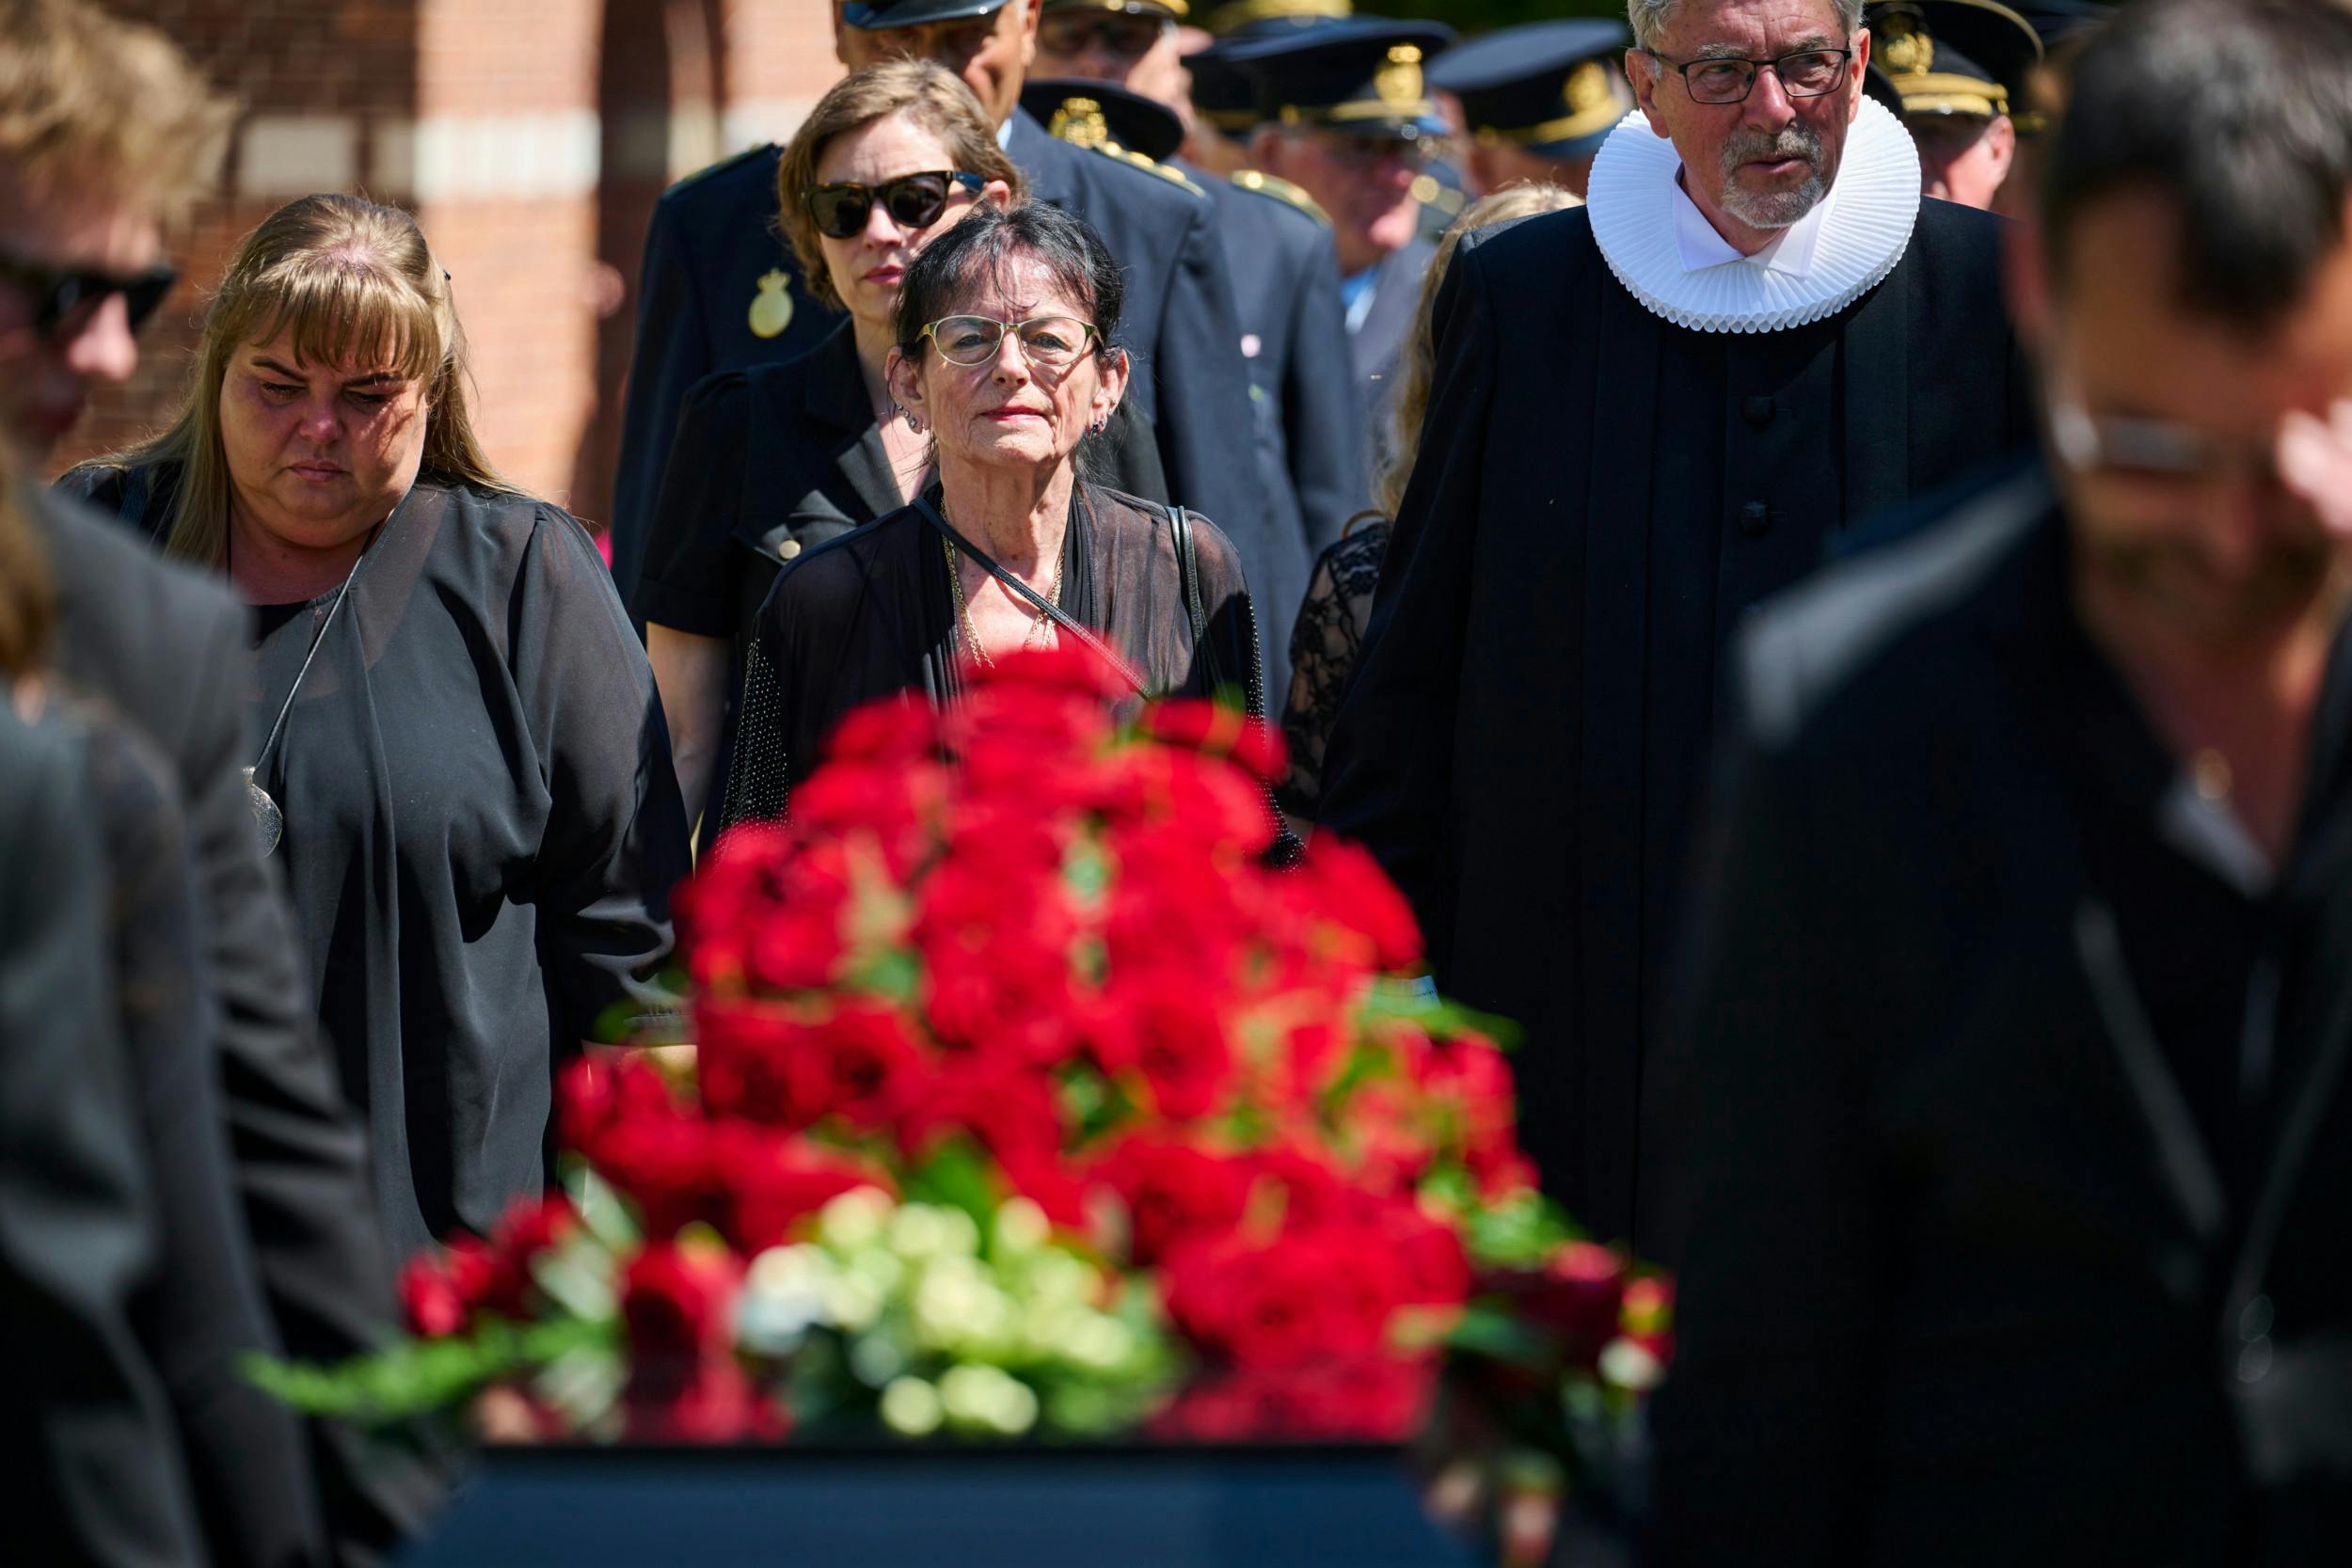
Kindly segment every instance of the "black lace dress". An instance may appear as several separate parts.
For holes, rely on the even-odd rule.
[[[1312,819],[1319,805],[1326,745],[1348,680],[1355,667],[1391,531],[1387,519],[1371,519],[1336,542],[1318,558],[1289,643],[1293,675],[1281,722],[1289,752],[1289,771],[1277,795],[1283,809],[1295,816]]]

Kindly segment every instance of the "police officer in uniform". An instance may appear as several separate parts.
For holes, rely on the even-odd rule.
[[[1583,197],[1593,158],[1612,129],[1635,104],[1619,62],[1631,39],[1623,24],[1599,19],[1541,23],[1505,28],[1450,50],[1427,71],[1429,87],[1458,99],[1470,142],[1466,170],[1471,186],[1481,197],[1517,181],[1552,183]]]
[[[1174,160],[1183,137],[1183,121],[1166,105],[1107,82],[1071,80],[1035,81],[1025,88],[1024,104],[1055,134],[1086,145],[1106,140],[1125,156],[1152,160],[1200,185],[1217,211],[1217,230],[1234,277],[1270,504],[1285,525],[1302,531],[1314,555],[1329,546],[1366,502],[1365,418],[1352,371],[1327,224],[1298,193],[1279,194],[1261,176],[1226,181]],[[1307,586],[1304,574],[1252,589],[1266,633],[1267,679],[1287,681],[1290,624]]]
[[[1046,0],[1036,69],[1038,76],[1073,77],[1087,69],[1127,71],[1110,80],[1033,83],[1025,91],[1025,105],[1055,134],[1084,142],[1108,137],[1125,152],[1181,173],[1208,193],[1232,276],[1278,535],[1304,534],[1311,561],[1332,542],[1368,500],[1366,418],[1352,371],[1327,220],[1302,191],[1250,168],[1225,179],[1182,159],[1184,85],[1158,68],[1160,50],[1173,48],[1177,0]],[[1270,645],[1267,679],[1287,681],[1289,623],[1305,590],[1304,571],[1296,577],[1252,584]],[[1166,19],[1156,40],[1136,24],[1137,13],[1156,10]]]
[[[2012,97],[2022,102],[2028,75],[2043,57],[2042,40],[2026,18],[1996,0],[1885,0],[1867,12],[1876,56],[1900,96],[1903,119],[1919,150],[1924,194],[1989,211],[2014,166],[2020,132],[2010,114]]]
[[[1220,40],[1252,39],[1332,21],[1349,19],[1353,14],[1352,0],[1225,0],[1204,8],[1200,24],[1214,37]]]
[[[1372,422],[1374,472],[1388,460],[1389,414],[1400,364],[1434,245],[1420,233],[1420,204],[1414,182],[1424,173],[1422,150],[1448,132],[1428,94],[1423,65],[1452,43],[1454,33],[1438,24],[1368,18],[1295,30],[1233,48],[1230,56],[1258,78],[1261,123],[1251,145],[1259,167],[1302,187],[1330,217],[1354,368]]]
[[[1257,475],[1230,456],[1254,443],[1248,375],[1213,210],[1201,195],[1145,168],[1053,138],[1017,104],[1025,60],[1034,41],[1038,0],[836,0],[835,50],[851,69],[898,54],[920,54],[959,71],[1003,127],[1006,150],[1027,177],[1033,195],[1085,217],[1126,269],[1128,338],[1140,369],[1128,396],[1152,423],[1173,499],[1214,518],[1238,546],[1251,585],[1307,569],[1307,541],[1275,536]],[[773,229],[778,147],[770,144],[723,162],[669,190],[658,204],[647,239],[613,517],[613,575],[625,596],[633,588],[682,400],[695,383],[711,372],[793,357],[811,349],[839,320],[815,308]]]

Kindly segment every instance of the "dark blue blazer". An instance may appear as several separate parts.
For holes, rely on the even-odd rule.
[[[1304,539],[1304,552],[1283,551],[1250,579],[1265,638],[1266,678],[1277,706],[1289,689],[1288,642],[1313,560],[1342,535],[1347,521],[1368,503],[1370,476],[1365,409],[1353,369],[1329,230],[1308,212],[1280,198],[1182,166],[1209,194],[1233,285],[1276,537]]]
[[[1138,368],[1130,396],[1153,424],[1173,499],[1216,521],[1237,545],[1253,585],[1278,562],[1295,555],[1300,581],[1310,554],[1304,537],[1276,538],[1254,466],[1232,461],[1257,442],[1232,291],[1206,199],[1173,180],[1052,137],[1025,113],[1015,111],[1007,150],[1029,179],[1032,194],[1087,218],[1120,261],[1128,289],[1121,331]],[[660,198],[650,227],[641,281],[635,354],[628,393],[612,524],[613,571],[625,600],[635,585],[678,415],[689,388],[714,372],[795,357],[810,350],[839,319],[816,305],[774,230],[777,147],[745,153],[675,186]],[[772,338],[755,334],[751,309],[768,274],[783,271],[794,307],[788,326]]]

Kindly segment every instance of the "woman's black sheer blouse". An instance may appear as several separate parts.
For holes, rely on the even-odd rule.
[[[317,655],[257,780],[283,808],[284,837],[273,859],[286,879],[319,1009],[348,1094],[369,1117],[376,1190],[392,1246],[403,1254],[460,1226],[485,1231],[516,1197],[541,1190],[547,1171],[552,1075],[610,1012],[649,1001],[642,981],[669,953],[668,893],[690,867],[687,832],[651,671],[592,541],[569,514],[530,498],[485,492],[422,477],[378,533],[330,626],[327,593],[259,639],[248,697],[257,749],[317,639]],[[151,531],[165,515],[175,474],[85,468],[64,485]]]
[[[747,673],[723,816],[726,822],[784,816],[789,786],[811,773],[832,731],[851,709],[911,689],[940,705],[954,700],[961,657],[942,538],[916,506],[908,506],[804,555],[783,572],[760,615]],[[1263,718],[1259,633],[1236,550],[1208,520],[1194,517],[1198,574],[1207,623],[1206,639],[1196,646],[1167,509],[1129,495],[1082,484],[1075,489],[1064,541],[1062,609],[1120,654],[1151,696],[1209,696],[1238,691],[1253,716]]]

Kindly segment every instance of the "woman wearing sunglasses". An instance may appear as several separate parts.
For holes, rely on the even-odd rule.
[[[1024,177],[998,145],[992,120],[960,77],[930,62],[894,61],[848,76],[820,100],[784,152],[777,170],[781,227],[820,302],[845,309],[848,319],[804,357],[707,377],[687,395],[631,607],[647,625],[648,646],[669,721],[680,785],[690,815],[700,814],[726,747],[725,697],[738,689],[754,620],[779,569],[805,549],[903,505],[919,491],[928,460],[925,445],[898,420],[883,377],[902,277],[913,258],[979,207],[1001,207],[1022,197]],[[1157,449],[1149,427],[1128,417],[1111,434],[1106,475],[1122,487],[1156,498],[1166,495]]]
[[[1129,697],[1224,695],[1263,717],[1256,619],[1234,547],[1209,521],[1087,482],[1080,458],[1105,429],[1128,387],[1130,365],[1118,335],[1125,283],[1104,243],[1078,217],[1035,201],[1003,210],[984,206],[931,244],[906,272],[886,376],[905,429],[925,441],[935,477],[909,505],[801,556],[782,572],[758,617],[723,813],[726,821],[784,816],[790,786],[807,774],[839,719],[862,704],[913,690],[934,703],[954,702],[969,672],[1031,648],[1084,648]]]

